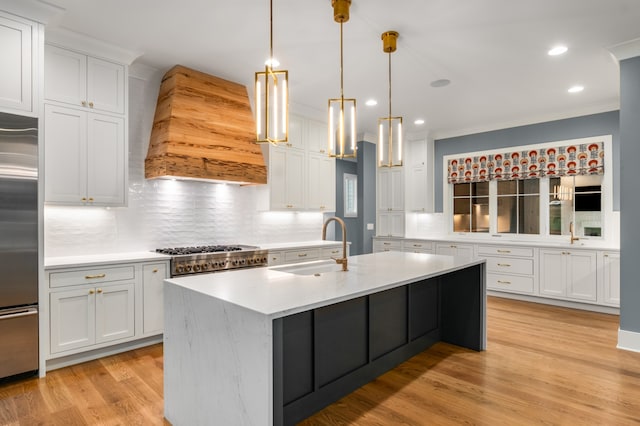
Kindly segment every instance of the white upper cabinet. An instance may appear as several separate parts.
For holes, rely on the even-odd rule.
[[[308,179],[307,202],[308,208],[313,210],[328,211],[335,211],[336,200],[335,181],[335,160],[329,157],[325,154],[313,154],[309,153],[307,160]]]
[[[45,49],[45,100],[52,101],[103,112],[123,114],[125,110],[125,65],[93,57],[70,50],[51,45],[47,45]]]
[[[378,169],[378,211],[404,211],[404,188],[403,167],[395,167],[391,168],[384,168]]]
[[[0,11],[0,50],[2,58],[0,62],[0,111],[34,116],[38,115],[37,87],[38,65],[39,40],[41,40],[39,27],[37,23]]]
[[[307,120],[307,132],[308,138],[307,142],[308,152],[311,154],[325,154],[326,156],[328,143],[327,128],[327,124],[311,120]]]

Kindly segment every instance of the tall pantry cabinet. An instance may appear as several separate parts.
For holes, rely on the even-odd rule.
[[[45,155],[45,201],[52,204],[79,205],[126,206],[127,197],[127,92],[128,64],[72,49],[55,44],[45,44],[44,119]]]

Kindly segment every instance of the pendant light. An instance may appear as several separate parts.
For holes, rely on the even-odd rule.
[[[256,143],[270,143],[275,144],[288,142],[288,127],[289,123],[288,108],[288,70],[278,71],[274,69],[280,65],[273,55],[273,0],[270,0],[270,44],[269,57],[265,64],[265,72],[255,72],[256,131]]]
[[[402,154],[402,117],[392,117],[391,96],[391,53],[396,50],[396,42],[399,34],[395,31],[388,31],[383,33],[381,37],[383,42],[383,51],[388,54],[389,84],[389,105],[388,116],[378,119],[379,132],[378,147],[378,167],[394,167],[403,165]]]
[[[328,152],[330,157],[346,158],[347,157],[356,157],[356,100],[344,98],[343,87],[343,24],[349,20],[349,8],[351,4],[351,0],[332,0],[332,6],[334,10],[334,20],[340,24],[340,98],[334,99],[329,99],[328,104],[329,113],[328,116]]]

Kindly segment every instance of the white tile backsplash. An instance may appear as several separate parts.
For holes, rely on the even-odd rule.
[[[243,244],[315,240],[320,239],[323,217],[321,213],[261,212],[257,210],[258,188],[191,181],[151,180],[144,179],[144,161],[147,151],[161,74],[148,80],[133,77],[129,79],[129,180],[128,207],[114,208],[45,206],[45,256],[65,256],[151,250],[159,247],[210,244],[239,243]]]

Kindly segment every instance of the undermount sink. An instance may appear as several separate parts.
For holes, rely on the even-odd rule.
[[[327,273],[338,272],[343,273],[342,269],[342,265],[338,264],[333,260],[322,260],[320,261],[306,262],[302,264],[293,264],[276,267],[271,267],[270,269],[277,271],[300,275],[319,275],[323,273]],[[353,266],[349,264],[349,269],[353,268]]]

